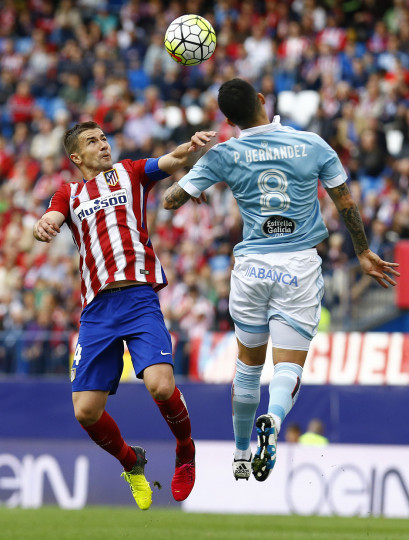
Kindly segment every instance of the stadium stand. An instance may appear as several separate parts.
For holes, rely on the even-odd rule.
[[[350,186],[359,202],[371,247],[384,258],[391,258],[396,241],[409,237],[409,6],[404,2],[358,0],[354,2],[303,0],[228,1],[157,1],[29,0],[25,2],[4,0],[0,16],[0,373],[66,373],[72,333],[77,330],[80,311],[80,295],[76,252],[66,229],[52,245],[33,242],[32,225],[47,207],[52,193],[63,183],[80,179],[60,147],[64,130],[78,121],[97,120],[109,137],[115,159],[160,156],[201,128],[217,130],[220,142],[236,134],[225,122],[217,108],[217,91],[221,83],[235,76],[245,76],[266,96],[270,114],[280,113],[284,124],[317,132],[336,149],[350,178]],[[220,184],[209,191],[209,204],[197,207],[189,203],[174,214],[161,208],[161,195],[175,178],[161,182],[150,196],[148,209],[150,236],[169,278],[169,286],[159,294],[169,329],[179,335],[183,357],[195,332],[226,331],[233,329],[227,307],[233,244],[240,240],[241,220],[230,191]],[[325,309],[332,315],[327,329],[366,330],[397,314],[393,292],[374,289],[358,272],[351,243],[327,194],[320,188],[320,204],[331,237],[319,246],[326,284]],[[166,54],[161,40],[170,21],[186,12],[195,12],[212,21],[218,40],[215,55],[202,65],[183,69]]]

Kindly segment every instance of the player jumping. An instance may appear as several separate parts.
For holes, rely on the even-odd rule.
[[[80,255],[81,291],[83,306],[78,339],[71,372],[74,410],[76,418],[94,442],[118,459],[124,468],[123,476],[130,485],[135,501],[142,510],[148,509],[152,502],[152,490],[144,475],[146,461],[144,449],[137,446],[131,447],[123,439],[115,421],[105,410],[108,395],[116,392],[123,369],[124,340],[127,343],[137,377],[142,379],[177,441],[175,470],[171,485],[173,497],[178,501],[186,499],[193,488],[195,480],[195,449],[191,434],[191,424],[185,401],[174,381],[171,339],[163,318],[156,291],[167,284],[164,272],[150,242],[146,221],[146,204],[148,192],[156,182],[193,163],[200,157],[200,152],[215,132],[197,132],[190,142],[179,146],[172,152],[157,159],[126,160],[113,164],[110,145],[104,133],[95,122],[86,122],[76,125],[65,133],[64,144],[67,154],[83,175],[83,182],[66,184],[55,193],[47,211],[34,225],[34,236],[38,241],[49,242],[58,234],[63,223],[69,226]],[[143,414],[135,414],[135,422],[140,421]]]
[[[277,437],[282,423],[299,396],[303,369],[310,343],[316,333],[319,321],[324,284],[321,272],[321,260],[315,247],[329,235],[322,219],[317,194],[319,178],[334,202],[349,232],[363,272],[371,276],[383,287],[397,284],[388,274],[400,276],[394,268],[397,264],[384,261],[369,249],[361,217],[346,182],[347,177],[335,151],[318,135],[282,126],[277,115],[271,124],[265,109],[265,97],[244,80],[232,79],[219,88],[218,104],[228,123],[241,129],[240,136],[215,146],[182,179],[167,190],[164,197],[164,208],[177,209],[191,197],[198,197],[209,187],[218,182],[226,182],[231,189],[239,207],[244,224],[242,241],[234,247],[235,265],[232,273],[229,306],[238,343],[238,356],[232,390],[233,423],[236,446],[233,464],[233,473],[236,479],[249,479],[251,470],[257,481],[265,481],[275,465]],[[258,446],[253,459],[249,445],[256,412],[260,399],[260,378],[265,360],[267,344],[270,335],[273,346],[274,375],[270,383],[268,411],[256,420]]]

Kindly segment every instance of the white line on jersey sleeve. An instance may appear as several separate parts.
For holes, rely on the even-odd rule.
[[[197,188],[189,181],[184,185],[183,186],[179,186],[190,195],[194,197],[199,197],[201,193],[201,191]]]

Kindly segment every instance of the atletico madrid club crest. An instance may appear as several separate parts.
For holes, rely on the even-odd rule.
[[[108,185],[113,186],[117,185],[118,181],[119,181],[119,177],[117,172],[116,169],[112,169],[104,172],[105,179]]]

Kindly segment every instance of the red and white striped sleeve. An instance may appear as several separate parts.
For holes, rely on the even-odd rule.
[[[69,201],[70,203],[71,190],[69,184],[64,184],[58,189],[51,199],[48,209],[47,208],[46,213],[52,211],[57,211],[61,213],[65,216],[66,220],[70,217],[70,206]]]

